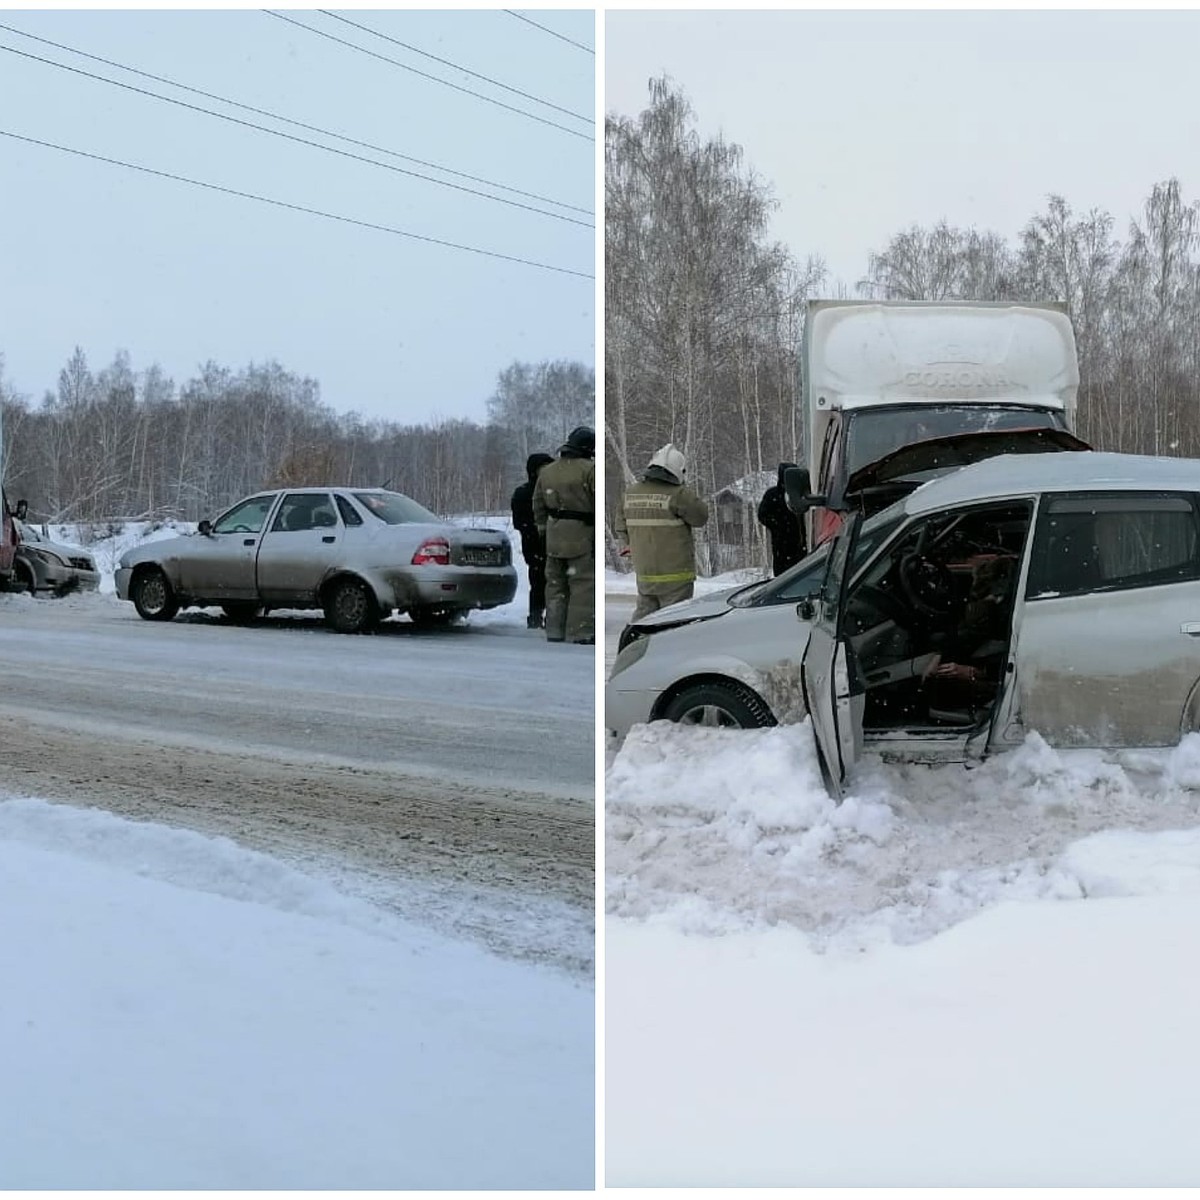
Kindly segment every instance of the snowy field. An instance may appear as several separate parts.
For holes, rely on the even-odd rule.
[[[6,781],[0,792],[0,911],[21,917],[0,923],[4,992],[0,1015],[0,1188],[237,1189],[590,1188],[594,1178],[593,657],[585,647],[554,647],[525,626],[524,566],[516,601],[453,630],[426,631],[393,619],[374,637],[348,639],[324,630],[318,614],[282,614],[243,628],[193,610],[166,624],[143,622],[113,594],[111,572],[122,550],[147,536],[141,527],[90,544],[104,575],[100,592],[63,598],[0,595],[0,646],[9,686],[0,701]]]
[[[0,1026],[0,1189],[240,1189],[575,1188],[591,1186],[593,1155],[592,988],[556,972],[501,961],[472,946],[437,936],[229,841],[33,800],[9,800],[0,808],[0,962],[5,964]]]
[[[829,801],[821,784],[808,722],[798,726],[743,732],[640,726],[609,756],[606,784],[606,1159],[610,1185],[1034,1186],[1195,1185],[1200,1179],[1192,1132],[1200,1116],[1192,947],[1200,920],[1200,734],[1167,752],[1054,752],[1038,738],[975,769],[900,767],[867,757],[841,807]],[[623,623],[622,600],[605,616],[608,642]]]

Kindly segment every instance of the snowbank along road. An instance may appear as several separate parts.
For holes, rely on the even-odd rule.
[[[314,615],[270,617],[249,627],[236,627],[212,611],[185,613],[169,624],[147,624],[110,594],[51,600],[0,594],[0,647],[5,679],[0,706],[9,734],[0,745],[4,792],[96,807],[216,834],[339,877],[344,886],[448,932],[465,933],[508,955],[590,971],[594,926],[594,658],[590,647],[556,646],[495,613],[463,628],[426,632],[398,619],[367,638],[333,635]]]

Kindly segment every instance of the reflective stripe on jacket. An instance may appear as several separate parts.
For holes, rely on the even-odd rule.
[[[616,522],[616,534],[629,546],[640,590],[680,585],[695,580],[695,558],[692,528],[704,525],[708,518],[708,505],[686,486],[655,479],[646,479],[627,488]]]

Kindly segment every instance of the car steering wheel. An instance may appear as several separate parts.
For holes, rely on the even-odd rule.
[[[946,566],[918,553],[907,554],[899,561],[898,580],[905,597],[918,613],[928,618],[939,619],[949,616],[954,609],[957,596],[952,574]]]

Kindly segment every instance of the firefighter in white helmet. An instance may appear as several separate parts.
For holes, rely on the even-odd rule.
[[[672,444],[667,444],[654,454],[640,482],[627,488],[616,521],[616,531],[632,561],[637,576],[638,600],[632,619],[636,621],[656,610],[692,597],[696,575],[693,529],[706,525],[709,507],[685,484],[686,456]]]

